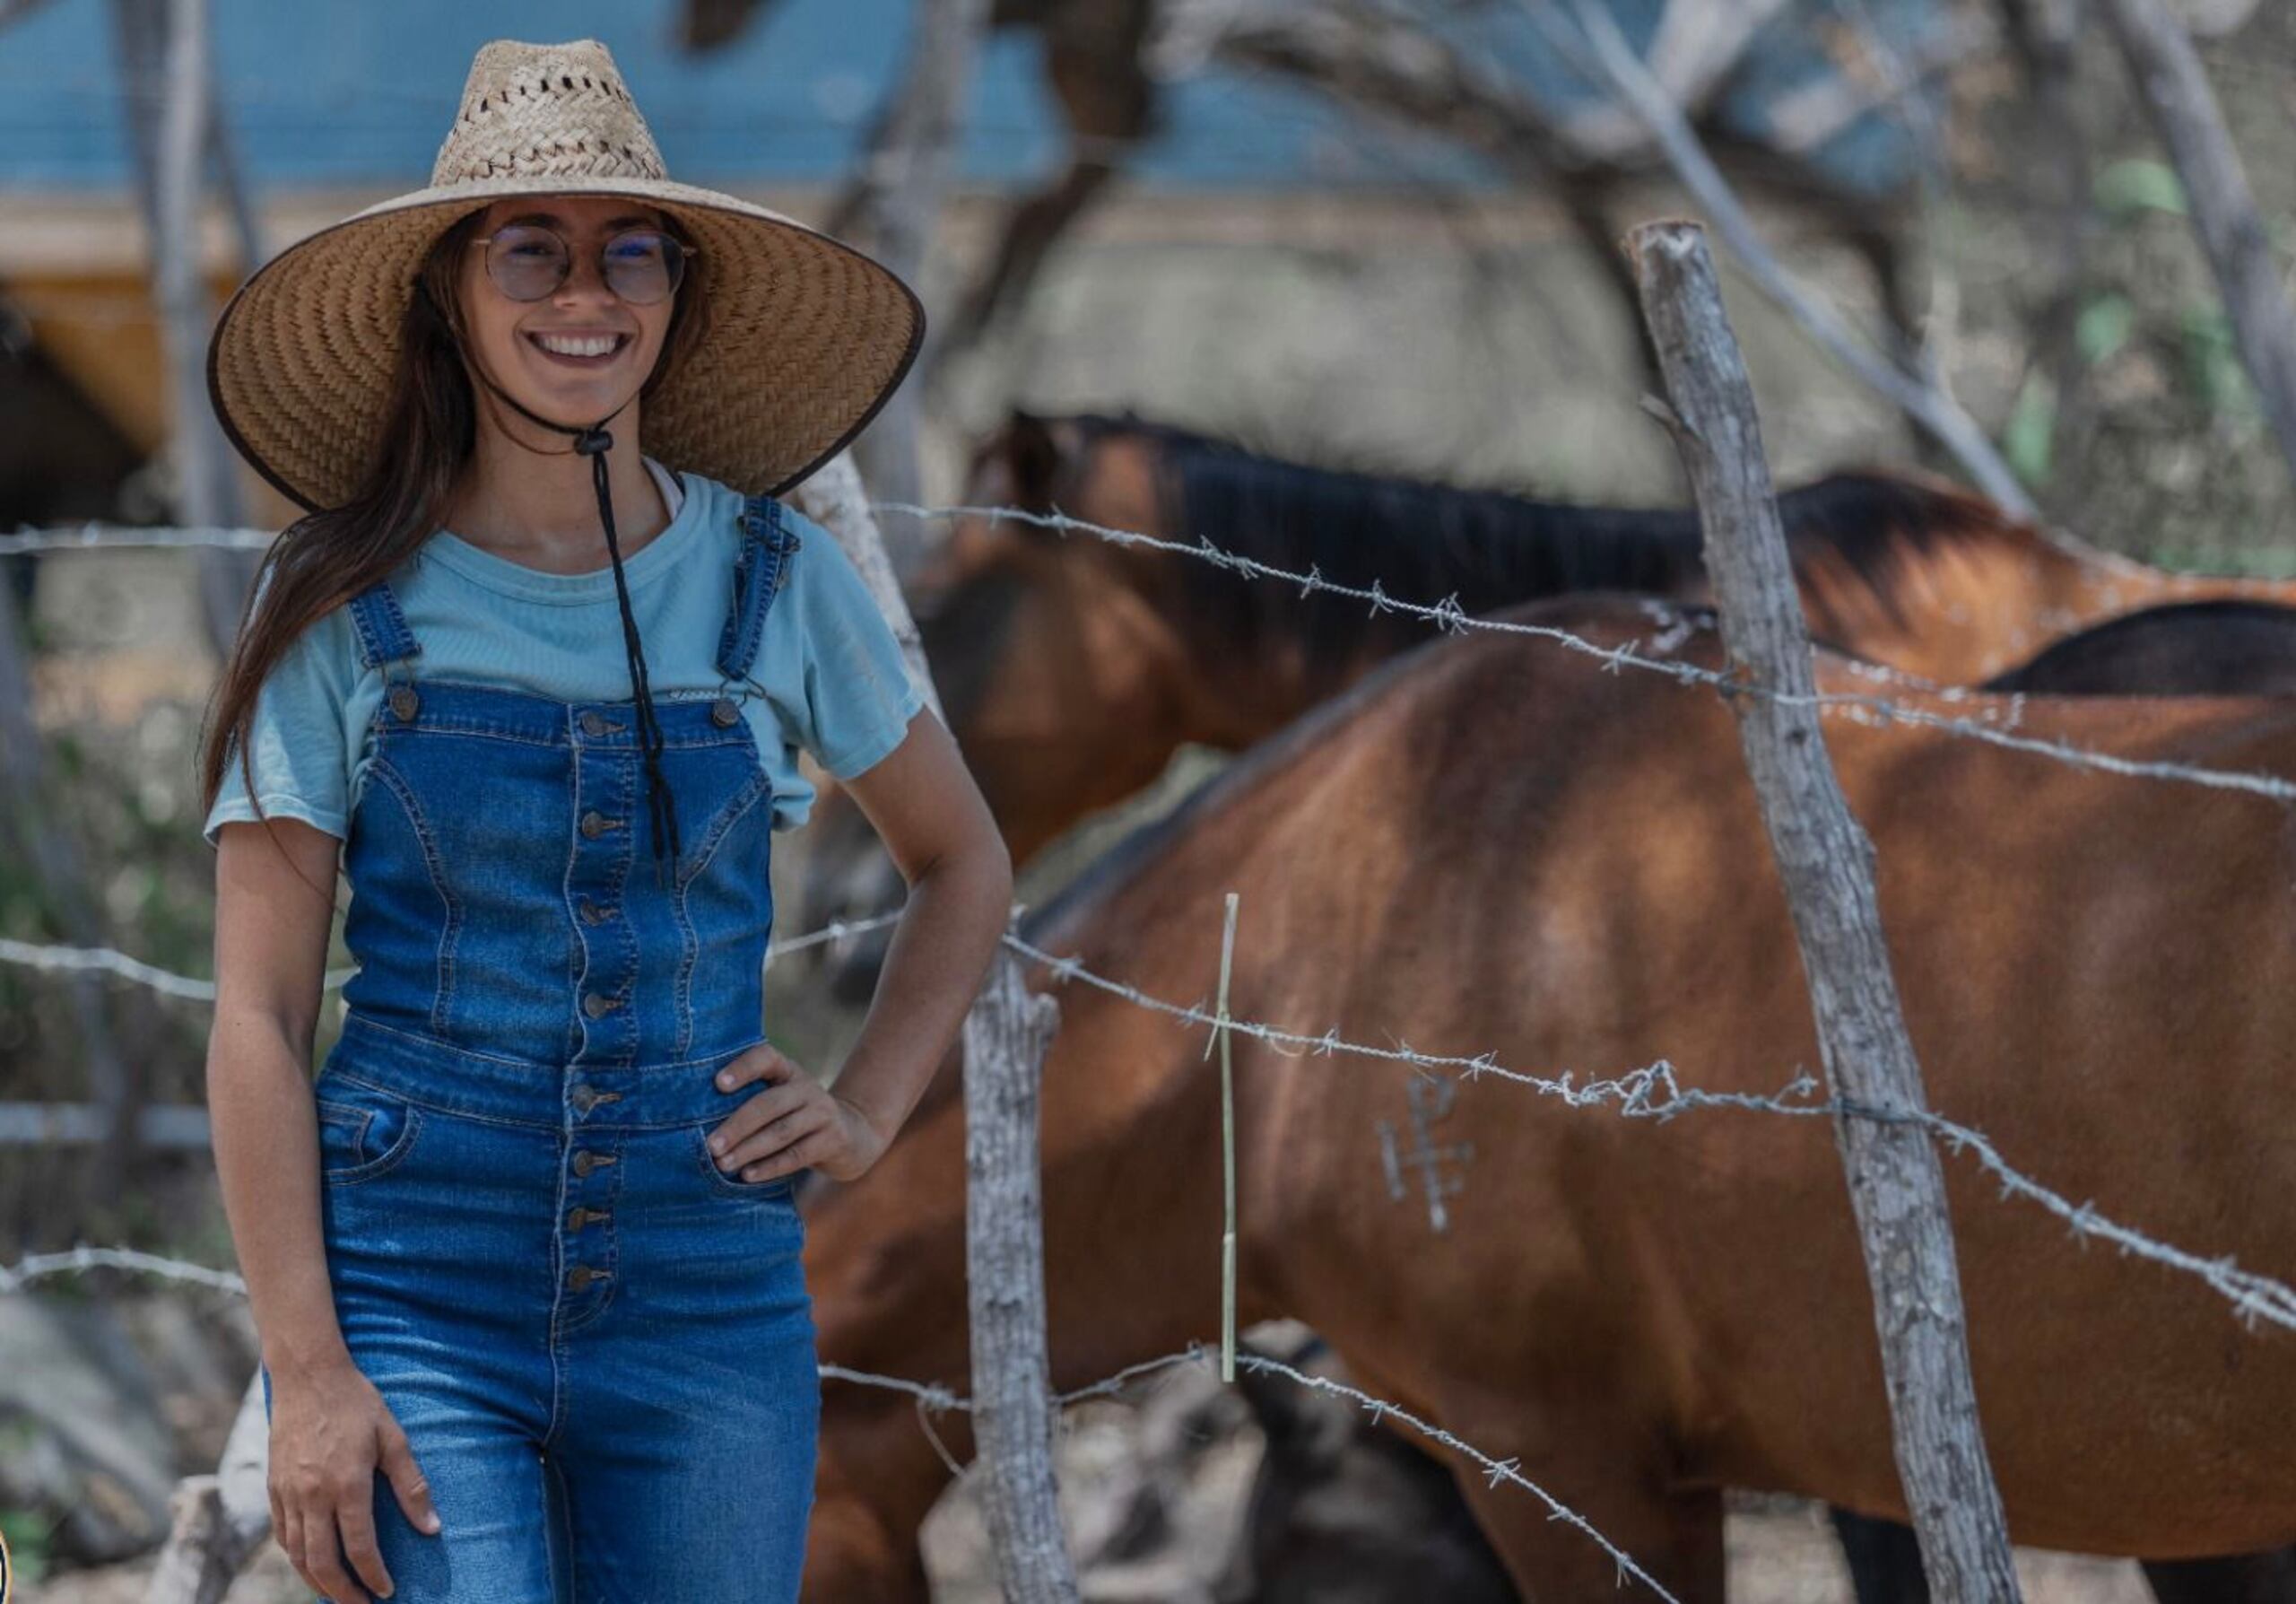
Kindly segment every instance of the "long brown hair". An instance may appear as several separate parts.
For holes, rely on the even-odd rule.
[[[440,524],[450,494],[475,448],[475,400],[461,352],[458,279],[463,250],[485,214],[482,207],[451,224],[426,256],[400,321],[399,355],[378,438],[392,448],[374,450],[357,491],[343,505],[309,513],[283,531],[267,549],[255,579],[237,638],[210,704],[198,756],[201,815],[212,810],[234,751],[255,815],[279,844],[261,805],[248,749],[260,686],[306,629],[406,561]],[[707,334],[706,257],[689,257],[659,358],[639,392],[646,398],[668,379]],[[665,229],[691,245],[672,219]]]

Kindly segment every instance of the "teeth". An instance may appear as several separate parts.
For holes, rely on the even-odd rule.
[[[622,336],[577,336],[542,334],[533,336],[543,348],[554,353],[580,357],[591,357],[607,354],[618,346]]]

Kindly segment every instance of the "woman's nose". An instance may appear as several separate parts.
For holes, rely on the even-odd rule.
[[[617,299],[604,281],[599,248],[593,244],[572,248],[567,277],[559,287],[558,299],[561,301],[610,301]]]

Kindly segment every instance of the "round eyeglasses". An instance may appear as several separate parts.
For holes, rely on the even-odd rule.
[[[486,248],[485,266],[491,279],[506,298],[523,302],[540,301],[554,293],[570,276],[573,255],[567,240],[554,230],[536,223],[511,224],[469,242]],[[612,235],[599,246],[598,266],[602,281],[618,298],[635,305],[657,304],[675,292],[683,279],[687,259],[700,253],[659,230],[631,229]]]

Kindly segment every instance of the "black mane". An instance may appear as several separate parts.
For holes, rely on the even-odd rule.
[[[1470,615],[1551,595],[1598,589],[1683,595],[1703,584],[1701,538],[1695,509],[1597,506],[1543,500],[1499,489],[1465,489],[1406,476],[1286,461],[1180,427],[1127,415],[1083,414],[1070,419],[1090,443],[1115,432],[1153,440],[1164,463],[1162,520],[1172,539],[1203,541],[1269,566],[1366,590],[1377,580],[1387,597],[1431,606],[1453,595]],[[1998,536],[2011,520],[1976,495],[1876,469],[1839,472],[1780,495],[1781,518],[1798,567],[1822,554],[1856,576],[1889,608],[1908,566],[1944,542]],[[1302,645],[1313,670],[1328,673],[1369,650],[1391,650],[1432,632],[1429,621],[1399,613],[1366,616],[1370,604],[1237,574],[1208,562],[1181,558],[1182,615],[1202,647],[1247,654],[1269,642]]]

